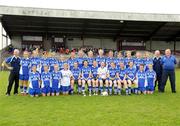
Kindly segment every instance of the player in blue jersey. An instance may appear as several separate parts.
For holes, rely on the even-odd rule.
[[[49,62],[48,53],[46,52],[44,52],[43,57],[41,59],[41,72],[39,73],[43,73],[44,71],[44,66],[49,66]]]
[[[114,62],[112,62],[111,61],[110,66],[108,70],[108,79],[107,79],[109,82],[109,95],[112,95],[112,86],[114,86],[114,93],[116,96],[117,92],[117,77],[118,79],[117,75],[118,77],[117,72],[118,72],[116,66]]]
[[[144,60],[144,62],[145,68],[144,66],[145,71],[149,70],[149,64],[153,64],[153,58],[150,58],[149,53],[147,52],[145,52],[143,60]]]
[[[44,72],[41,73],[41,82],[42,82],[41,86],[42,96],[50,96],[50,93],[52,85],[52,76],[50,72],[49,71],[49,66],[45,65],[44,66]]]
[[[83,64],[85,65],[83,66],[81,71],[82,77],[82,92],[83,96],[86,96],[85,91],[85,85],[87,82],[88,86],[89,95],[90,97],[92,92],[91,79],[91,69],[88,65],[88,62],[85,60]]]
[[[79,50],[78,53],[77,61],[78,63],[78,67],[81,68],[83,67],[83,63],[85,59],[84,57],[84,53],[83,50]]]
[[[115,58],[113,56],[113,51],[111,49],[108,54],[108,57],[106,59],[106,66],[108,69],[111,65],[110,66],[111,62],[114,62]]]
[[[37,50],[33,50],[32,55],[31,59],[30,57],[31,63],[31,67],[35,65],[38,72],[41,72],[41,59],[38,55],[38,51]]]
[[[153,94],[155,86],[154,88],[155,84],[156,76],[156,73],[153,69],[153,64],[149,64],[148,67],[149,70],[146,71],[147,81],[147,87],[146,88],[147,94]]]
[[[88,66],[91,67],[92,67],[93,63],[93,62],[95,59],[93,55],[93,53],[94,52],[90,51],[89,50],[87,59],[88,63]]]
[[[117,56],[118,57],[114,59],[114,64],[115,62],[116,67],[119,67],[119,63],[121,62],[126,63],[124,61],[126,60],[124,59],[121,51],[119,51]]]
[[[29,76],[30,68],[29,70],[30,66],[29,52],[28,51],[24,51],[23,54],[23,58],[21,58],[20,65],[19,77],[20,83],[20,91],[22,95],[26,95],[27,94],[27,90],[28,84]]]
[[[63,68],[60,72],[61,72],[61,90],[63,95],[68,95],[71,88],[70,85],[71,87],[71,80],[73,77],[72,73],[69,69],[69,67],[67,63],[64,63]]]
[[[58,62],[60,71],[61,70],[65,69],[64,68],[64,64],[65,64],[69,62],[66,60],[64,55],[60,55],[59,61]]]
[[[136,58],[134,60],[134,64],[136,67],[137,72],[139,69],[140,64],[144,64],[144,62],[142,58],[142,54],[140,52],[136,52]]]
[[[134,60],[131,55],[131,51],[127,51],[126,54],[126,58],[124,59],[125,67],[128,68],[129,66],[129,62],[133,61],[134,63]]]
[[[126,71],[126,78],[129,91],[129,93],[130,95],[132,90],[134,93],[135,88],[137,88],[137,84],[135,80],[136,76],[136,67],[134,67],[134,65],[133,61],[130,61],[129,64],[129,66]],[[133,84],[133,88],[131,91],[132,86]]]
[[[74,84],[77,83],[78,85],[78,93],[80,94],[82,90],[81,87],[81,70],[82,69],[78,68],[78,63],[76,62],[74,62],[74,66],[71,70],[71,71],[73,75],[73,77],[71,81],[71,86],[72,92],[73,94]]]
[[[75,52],[72,51],[70,55],[70,59],[69,57],[68,62],[70,69],[71,70],[72,70],[74,66],[74,63],[78,61],[77,60],[75,56],[76,56]]]
[[[105,62],[104,63],[106,62],[106,57],[104,57],[104,52],[101,48],[100,50],[99,48],[98,53],[99,54],[96,58],[96,60],[98,64],[98,68],[99,67],[101,66],[101,62]]]
[[[57,95],[55,96],[59,96],[60,90],[60,86],[61,76],[61,72],[59,70],[59,66],[60,65],[56,64],[54,65],[54,69],[51,74],[52,76],[51,91],[51,95],[53,96]]]
[[[35,97],[33,96],[38,97],[40,94],[40,78],[41,80],[39,72],[37,70],[36,65],[33,65],[32,68],[31,72],[29,74],[29,94],[31,97]]]
[[[48,71],[53,72],[54,70],[54,65],[57,64],[58,64],[58,60],[55,58],[55,54],[53,53],[49,53],[49,57],[48,55],[49,59],[49,64],[50,70]]]
[[[118,85],[118,93],[120,96],[121,92],[121,88],[124,87],[125,89],[126,95],[130,94],[129,93],[128,86],[127,85],[126,74],[126,70],[125,66],[123,62],[120,62],[120,67],[118,69],[118,77],[117,81]]]
[[[136,95],[138,93],[139,94],[144,93],[142,94],[146,94],[146,80],[147,82],[146,72],[144,70],[144,66],[145,65],[141,64],[139,65],[139,69],[136,74],[136,79],[138,86],[138,92],[135,90]]]
[[[98,75],[97,71],[98,69],[98,65],[95,59],[93,62],[93,64],[91,68],[92,78],[92,82],[94,95],[98,95]]]

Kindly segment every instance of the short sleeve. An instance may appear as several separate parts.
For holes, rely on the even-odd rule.
[[[11,63],[12,59],[12,57],[7,57],[9,58],[6,58],[5,62],[8,64]]]

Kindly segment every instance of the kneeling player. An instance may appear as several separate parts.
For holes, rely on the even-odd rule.
[[[118,73],[119,77],[117,83],[118,81],[118,90],[119,96],[121,93],[121,88],[124,87],[125,89],[126,95],[130,94],[129,93],[128,86],[127,88],[126,74],[126,70],[123,62],[120,62],[120,66],[119,67],[121,68],[118,68]]]
[[[68,64],[66,63],[64,63],[63,68],[61,71],[61,90],[63,95],[68,95],[68,94],[70,90],[70,84],[71,78],[73,78],[72,72],[68,69]]]
[[[52,81],[51,85],[52,83],[51,88],[51,95],[54,96],[54,95],[58,96],[60,92],[60,86],[61,74],[59,70],[59,65],[57,64],[55,64],[53,70],[52,74],[51,72],[52,77]]]
[[[112,87],[114,84],[114,93],[116,96],[117,92],[117,70],[114,62],[111,62],[110,65],[108,73],[109,89],[109,94],[112,95]]]
[[[83,64],[85,65],[82,67],[82,74],[81,72],[82,76],[82,92],[84,96],[86,96],[85,91],[85,85],[87,82],[88,86],[89,95],[90,97],[92,92],[91,81],[91,69],[88,65],[88,62],[85,60]]]
[[[76,62],[74,62],[74,66],[72,67],[71,71],[73,75],[73,77],[71,81],[71,90],[72,88],[71,93],[73,93],[74,85],[76,82],[78,85],[78,92],[80,95],[81,91],[81,70],[82,69],[78,68],[78,63]]]
[[[142,64],[140,64],[138,72],[136,74],[136,79],[138,86],[138,94],[142,94],[140,93],[146,94],[146,74],[144,70],[144,65]],[[137,93],[136,91],[135,93]]]
[[[44,68],[44,72],[42,72],[41,77],[42,85],[41,86],[42,90],[41,88],[42,92],[42,96],[50,96],[51,87],[50,89],[52,77],[50,72],[49,71],[49,67],[46,65],[44,65],[43,68]]]
[[[130,61],[129,63],[129,67],[127,68],[126,75],[127,78],[126,78],[129,91],[129,94],[131,94],[131,89],[133,84],[134,85],[133,88],[132,92],[133,91],[134,93],[135,89],[137,89],[138,86],[135,80],[136,74],[136,67],[134,67],[133,61]]]
[[[40,94],[40,75],[38,71],[37,70],[36,65],[33,65],[32,68],[32,72],[30,72],[29,77],[29,92],[30,96],[35,97],[33,96],[38,97]]]
[[[29,71],[30,63],[30,59],[28,58],[29,54],[26,50],[25,52],[24,50],[23,57],[20,62],[20,69],[19,76],[20,84],[20,88],[21,94],[26,95],[27,94],[27,90],[29,77]]]
[[[155,83],[156,77],[156,73],[153,69],[153,64],[149,64],[148,67],[149,70],[146,71],[147,79],[147,87],[146,88],[147,94],[153,94],[154,90]]]
[[[93,89],[94,95],[98,95],[98,80],[97,73],[98,67],[97,60],[96,62],[94,59],[93,64],[91,68],[92,78]]]

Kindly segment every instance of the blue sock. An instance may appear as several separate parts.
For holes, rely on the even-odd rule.
[[[109,93],[111,96],[112,92],[112,86],[110,86],[109,89]]]
[[[21,94],[23,91],[23,87],[24,86],[20,85],[20,90]]]
[[[24,86],[24,93],[27,93],[27,88],[28,87]]]
[[[129,93],[129,91],[127,87],[125,90],[126,91],[126,95],[130,94]]]
[[[108,86],[106,86],[105,91],[108,92]],[[112,87],[111,86],[111,88],[112,88]]]
[[[70,93],[73,94],[74,92],[74,88],[71,88]]]
[[[93,87],[93,93],[97,92],[96,91],[96,87]]]
[[[82,90],[83,94],[85,91],[85,87],[83,85]]]
[[[138,88],[134,88],[135,94],[138,94]]]
[[[129,93],[130,95],[131,93],[131,87],[128,87]]]
[[[92,90],[92,87],[90,86],[88,86],[89,93],[91,94]]]
[[[121,88],[118,88],[118,94],[121,94]]]
[[[103,87],[101,85],[100,87],[100,91],[102,94],[103,90]]]
[[[81,85],[78,85],[78,93],[81,93]]]
[[[114,87],[114,94],[117,94],[117,87]]]
[[[96,90],[96,92],[97,94],[99,89],[97,85]]]

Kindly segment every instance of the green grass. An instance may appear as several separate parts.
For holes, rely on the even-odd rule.
[[[8,74],[7,72],[0,72],[0,126],[7,126],[11,125],[16,126],[39,126],[43,125],[48,126],[112,126],[174,126],[180,126],[180,91],[179,93],[180,85],[180,70],[177,70],[176,73],[177,94],[172,94],[170,90],[170,84],[168,83],[166,87],[166,91],[164,94],[156,93],[152,95],[143,95],[135,96],[137,95],[127,96],[113,96],[103,97],[99,96],[85,97],[75,95],[71,96],[46,97],[32,98],[28,96],[13,96],[7,97],[4,95],[6,90]]]

